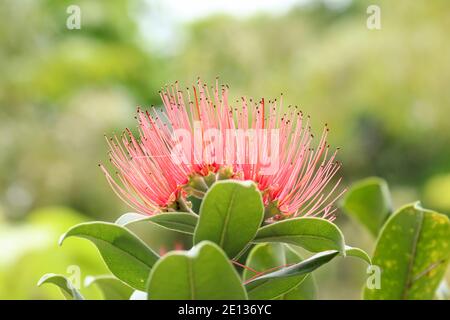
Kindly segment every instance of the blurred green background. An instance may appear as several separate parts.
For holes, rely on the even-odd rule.
[[[427,207],[446,213],[450,213],[450,50],[450,3],[446,0],[352,1],[348,0],[298,1],[171,1],[3,0],[0,4],[0,299],[43,299],[61,297],[55,288],[35,288],[36,281],[46,272],[66,272],[70,265],[80,265],[83,276],[105,272],[105,268],[93,246],[81,240],[70,241],[62,248],[57,248],[57,237],[76,222],[93,219],[112,220],[130,210],[115,197],[96,164],[107,161],[104,133],[120,132],[127,126],[134,127],[135,106],[160,105],[158,91],[161,85],[178,80],[184,85],[194,83],[198,76],[211,84],[217,76],[231,87],[231,94],[236,98],[242,95],[273,98],[283,92],[286,104],[298,105],[312,117],[313,131],[320,133],[324,122],[331,126],[330,143],[341,148],[340,157],[346,184],[370,175],[383,176],[390,184],[396,205],[419,199]],[[365,265],[348,259],[333,263],[318,273],[320,298],[359,298],[365,275]],[[373,241],[357,224],[341,214],[337,220],[349,242],[371,251]],[[169,238],[162,229],[141,230],[152,247],[170,249],[186,238]],[[367,7],[372,4],[381,7],[381,30],[370,30],[366,27]],[[78,5],[81,10],[81,29],[69,30],[66,26],[68,5]],[[94,298],[99,294],[92,289],[86,296]]]

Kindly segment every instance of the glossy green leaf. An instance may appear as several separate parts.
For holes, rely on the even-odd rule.
[[[194,234],[194,243],[198,243],[204,240],[209,240],[219,245],[227,254],[231,258],[239,254],[254,237],[263,220],[264,210],[260,192],[257,188],[255,184],[249,181],[241,181],[226,180],[216,182],[208,191],[205,196],[201,205],[199,221]]]
[[[194,214],[190,213],[182,212],[168,212],[166,213],[161,213],[150,216],[137,213],[127,213],[121,216],[117,219],[115,223],[122,226],[126,226],[132,224],[142,222],[149,222],[160,226],[167,229],[183,233],[189,234],[193,234],[198,221],[198,216]]]
[[[264,300],[277,298],[282,299],[315,299],[316,289],[312,275],[304,274],[290,277],[272,279],[260,284],[260,285],[247,288],[249,299],[262,299]],[[258,275],[255,271],[259,273],[266,273],[270,270],[275,270],[279,268],[298,263],[303,260],[300,255],[284,244],[278,243],[263,243],[255,246],[248,255],[246,265],[250,269],[245,269],[243,275],[244,280],[248,281]]]
[[[359,221],[363,225],[376,237],[379,231],[392,211],[391,196],[386,181],[376,177],[371,177],[356,183],[348,190],[342,202],[342,207],[345,212]]]
[[[359,258],[363,260],[369,264],[370,265],[372,264],[371,259],[367,253],[363,250],[359,248],[347,246],[346,244],[345,248],[347,257],[348,256]]]
[[[306,217],[300,217],[277,222],[263,227],[259,229],[253,242],[281,242],[300,246],[312,252],[319,252],[329,250],[336,250],[345,255],[345,247],[343,234],[336,225],[322,218]]]
[[[267,273],[256,278],[246,281],[246,288],[249,295],[261,299],[272,296],[272,298],[277,297],[277,293],[283,294],[290,291],[289,286],[293,284],[294,280],[290,284],[289,280],[294,279],[297,281],[310,273],[331,260],[339,254],[339,252],[335,250],[330,250],[328,251],[320,252],[305,260],[300,262],[275,271]],[[282,285],[286,286],[281,290]],[[281,279],[287,279],[282,282]],[[285,288],[288,291],[283,292]]]
[[[288,292],[277,298],[279,300],[312,300],[316,299],[317,293],[317,287],[315,279],[313,273],[309,273],[301,283],[296,287]],[[289,246],[287,245],[285,246],[289,249],[286,252],[286,260],[287,264],[292,264],[302,262],[304,259],[300,256],[301,255],[294,250]]]
[[[379,289],[366,287],[364,293],[365,299],[433,299],[437,288],[445,272],[450,256],[450,223],[447,216],[421,208],[417,203],[403,207],[390,217],[381,231],[372,260],[374,266],[378,266],[381,270],[381,284]]]
[[[221,300],[228,299],[238,300],[247,298],[245,290],[235,269],[221,248],[209,241],[205,241],[198,244],[188,251],[172,251],[163,257],[157,262],[152,271],[149,278],[148,291],[148,298],[154,300],[202,300],[217,299]]]
[[[317,286],[314,278],[311,272],[297,287],[277,298],[277,300],[315,300],[317,297]]]
[[[85,286],[88,287],[94,284],[100,289],[105,300],[129,300],[134,290],[132,288],[116,278],[112,276],[108,275],[103,275],[101,276],[90,276],[86,277],[85,282]]]
[[[74,236],[87,239],[95,244],[109,269],[115,276],[129,285],[139,290],[145,290],[145,283],[152,267],[158,259],[160,257],[150,249],[146,244],[130,231],[125,228],[112,223],[100,222],[89,222],[76,225],[67,231],[60,239],[60,245],[66,238]]]
[[[37,285],[39,286],[50,283],[56,285],[67,300],[85,300],[81,294],[65,276],[51,273],[42,276]]]

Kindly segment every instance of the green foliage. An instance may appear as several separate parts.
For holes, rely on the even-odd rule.
[[[276,298],[288,292],[293,289],[301,283],[307,275],[319,267],[333,259],[340,252],[334,250],[320,252],[303,261],[260,276],[250,280],[246,284],[246,288],[253,299],[271,299]]]
[[[366,288],[364,292],[364,299],[433,299],[436,290],[445,272],[450,256],[450,223],[447,216],[420,207],[418,203],[402,207],[391,216],[382,229],[378,239],[373,257],[373,264],[381,268],[381,289],[372,289]]]
[[[100,276],[92,276],[86,277],[85,282],[85,286],[88,287],[94,284],[101,290],[104,300],[129,300],[134,290],[123,282],[112,276],[108,275],[104,275]]]
[[[272,299],[276,298],[283,299],[296,299],[300,300],[307,299],[314,299],[316,294],[316,288],[312,274],[300,274],[292,277],[281,277],[267,280],[254,284],[249,284],[246,286],[249,299]],[[302,259],[299,254],[286,245],[279,243],[262,243],[255,246],[250,252],[247,258],[246,265],[247,269],[244,270],[243,279],[247,281],[261,274],[267,273],[269,271],[284,268],[302,261]]]
[[[51,273],[50,273],[41,277],[37,285],[40,286],[43,284],[52,284],[56,285],[67,300],[85,300],[81,294],[65,276]]]
[[[360,259],[366,262],[370,265],[372,264],[371,258],[369,256],[365,251],[359,248],[351,247],[346,245],[345,248],[345,252],[347,256],[355,257]]]
[[[358,182],[353,185],[346,194],[342,202],[342,207],[345,211],[345,212],[354,217],[376,237],[380,229],[392,211],[391,197],[389,191],[387,183],[382,179],[374,177],[371,177]]]
[[[312,272],[304,279],[300,285],[281,296],[276,299],[278,300],[315,300],[317,297],[317,288]]]
[[[76,225],[63,234],[60,239],[60,245],[66,239],[73,236],[87,239],[94,243],[98,249],[110,271],[118,278],[131,286],[139,290],[145,290],[145,282],[152,267],[158,259],[158,255],[151,250],[145,243],[128,230],[120,226],[111,223],[99,222],[90,222]]]
[[[244,278],[246,280],[246,288],[250,299],[294,299],[313,298],[315,294],[315,287],[311,272],[330,261],[340,253],[336,250],[331,250],[323,251],[303,260],[300,255],[285,244],[277,243],[263,243],[255,246],[248,256],[246,266],[254,270],[244,270]],[[352,256],[359,258],[370,264],[370,259],[366,253],[361,249],[345,246],[346,254]]]
[[[208,240],[216,243],[225,251],[230,258],[234,257],[242,251],[254,237],[263,220],[264,210],[261,195],[255,184],[249,181],[242,182],[225,180],[216,182],[208,191],[205,196],[200,208],[200,218],[194,234],[194,243],[196,244],[204,240]]]
[[[381,274],[373,274],[364,289],[363,295],[365,299],[431,299],[441,294],[436,291],[441,282],[441,287],[445,287],[445,281],[441,281],[450,257],[450,224],[447,216],[430,210],[424,209],[417,203],[406,205],[391,215],[391,202],[387,184],[384,180],[377,178],[369,178],[356,183],[351,187],[342,204],[345,211],[354,217],[378,238],[372,260],[374,266],[380,270]],[[367,253],[352,249],[352,255],[364,257]]]
[[[254,183],[231,180],[215,182],[207,192],[201,204],[199,217],[193,213],[163,213],[152,216],[130,213],[121,216],[115,223],[95,222],[77,224],[60,237],[60,244],[69,237],[79,237],[87,239],[95,244],[107,266],[114,276],[100,276],[87,278],[86,284],[96,283],[105,299],[134,299],[145,290],[149,299],[244,299],[248,297],[252,299],[311,299],[315,297],[316,288],[310,273],[340,254],[358,257],[370,263],[369,257],[360,249],[346,246],[341,232],[337,226],[323,219],[315,218],[296,218],[261,227],[264,211],[261,194]],[[160,258],[139,238],[123,226],[146,221],[162,226],[171,231],[189,233],[194,230],[194,246],[188,251],[172,251]],[[244,253],[252,245],[252,241],[263,242],[253,247],[248,256],[242,280],[230,260],[240,253]],[[304,261],[297,252],[282,242],[301,246],[313,252],[320,252]],[[58,277],[58,284],[62,283]]]
[[[194,214],[190,213],[180,212],[169,212],[150,216],[137,213],[128,213],[124,214],[117,219],[115,223],[122,226],[126,226],[132,224],[146,221],[150,222],[167,229],[170,230],[188,234],[193,234],[198,220],[198,216]]]
[[[328,250],[336,250],[344,254],[345,252],[345,246],[343,234],[336,225],[322,218],[306,217],[300,217],[277,222],[260,228],[253,242],[281,242],[300,246],[312,252],[318,252]]]
[[[234,300],[247,298],[245,290],[237,273],[228,259],[225,253],[214,243],[207,241],[203,241],[188,252],[172,252],[163,257],[154,267],[150,275],[148,287],[148,295],[149,299],[189,300],[230,299]]]

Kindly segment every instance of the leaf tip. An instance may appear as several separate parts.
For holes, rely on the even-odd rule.
[[[55,275],[51,273],[46,273],[48,274],[45,274],[38,280],[37,285],[39,287],[46,282],[46,280],[50,277]]]
[[[84,281],[84,286],[87,287],[91,286],[95,281],[97,279],[93,276],[86,276],[85,280]]]
[[[417,201],[413,203],[414,210],[415,209],[421,211],[425,210],[424,209],[422,206],[422,205],[420,201]]]
[[[58,242],[58,246],[62,246],[63,243],[67,235],[67,231],[66,233],[62,234],[59,239]]]

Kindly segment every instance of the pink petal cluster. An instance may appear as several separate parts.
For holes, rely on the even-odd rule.
[[[128,128],[120,138],[116,136],[107,140],[110,150],[110,161],[117,168],[115,180],[103,165],[100,166],[113,190],[125,203],[139,212],[151,215],[166,210],[183,192],[181,186],[186,184],[190,171],[190,167],[186,165],[179,165],[170,161],[171,150],[171,132],[167,125],[162,123],[155,110],[152,117],[149,112],[144,112],[138,109],[137,116],[139,124],[138,129],[140,137],[138,141]]]
[[[267,102],[263,99],[256,101],[243,97],[232,107],[228,99],[228,87],[217,84],[210,90],[200,82],[184,93],[179,88],[178,83],[164,88],[160,93],[164,106],[163,111],[153,107],[148,113],[138,109],[139,131],[139,139],[135,139],[132,133],[127,129],[121,138],[115,137],[108,140],[111,151],[111,162],[117,169],[118,176],[115,180],[102,165],[101,166],[111,186],[122,199],[138,211],[149,214],[167,210],[177,198],[185,196],[183,188],[194,175],[206,176],[211,173],[217,173],[220,168],[230,168],[233,173],[231,178],[254,181],[262,193],[265,205],[275,211],[274,219],[295,216],[319,216],[333,221],[335,210],[332,206],[345,190],[337,191],[342,178],[333,179],[341,166],[336,160],[336,151],[330,152],[326,139],[329,129],[325,127],[317,147],[313,148],[313,138],[309,124],[309,117],[305,117],[296,107],[283,108],[282,99]],[[211,129],[218,130],[224,138],[221,144],[215,147],[214,153],[222,152],[221,162],[205,153],[205,140],[193,140],[187,157],[190,161],[183,163],[175,163],[172,158],[173,151],[179,144],[179,140],[174,139],[174,132],[180,129],[193,133],[200,131],[202,137]],[[228,131],[252,130],[256,132],[254,144],[268,152],[256,152],[251,148],[247,147],[240,153],[236,151],[236,143],[226,143],[225,135]],[[267,164],[268,154],[276,152],[278,160],[276,170],[268,174],[261,173],[263,166]],[[266,133],[276,129],[280,141],[276,147],[268,145]]]

